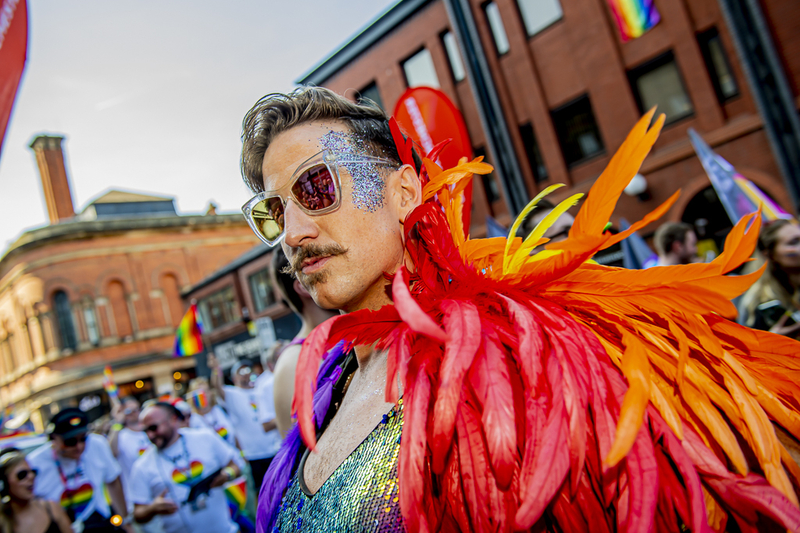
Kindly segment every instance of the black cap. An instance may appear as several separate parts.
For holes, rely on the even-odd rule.
[[[81,410],[77,408],[66,408],[53,416],[48,427],[48,433],[52,435],[58,435],[65,439],[77,436],[88,432],[88,427],[89,421],[87,415]]]

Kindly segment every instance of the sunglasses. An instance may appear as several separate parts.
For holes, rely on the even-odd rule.
[[[38,475],[38,470],[36,469],[24,469],[26,470],[21,470],[16,473],[16,477],[18,481],[22,481],[28,477],[29,475],[33,475],[34,477]]]
[[[396,166],[396,163],[387,159],[368,156],[359,156],[355,158],[341,159],[327,149],[313,156],[300,165],[292,175],[287,186],[289,190],[289,197],[274,192],[262,192],[250,199],[242,208],[246,219],[251,228],[262,241],[270,246],[277,244],[285,235],[284,213],[287,200],[292,199],[306,215],[314,216],[326,214],[337,210],[341,203],[341,180],[338,165],[347,164],[365,164],[376,163]]]
[[[86,443],[87,437],[85,434],[74,437],[63,439],[63,443],[65,447],[74,447],[81,443]]]

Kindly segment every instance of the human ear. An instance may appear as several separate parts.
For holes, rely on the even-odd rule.
[[[293,282],[293,287],[295,291],[301,298],[310,299],[312,298],[310,294],[306,288],[302,284],[299,280],[295,279]]]
[[[400,169],[394,172],[390,178],[388,185],[390,190],[390,194],[400,222],[403,222],[410,212],[422,203],[422,198],[421,183],[419,177],[413,167],[409,165],[404,165]]]

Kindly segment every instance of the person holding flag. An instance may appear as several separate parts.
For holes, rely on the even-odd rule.
[[[189,390],[185,399],[197,416],[192,416],[190,420],[190,427],[210,429],[233,447],[238,449],[233,425],[230,419],[223,409],[216,403],[216,395],[211,391],[207,378],[200,377],[192,380],[189,384]]]

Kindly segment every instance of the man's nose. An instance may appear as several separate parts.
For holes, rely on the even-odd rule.
[[[299,207],[293,199],[287,201],[284,213],[285,235],[284,239],[288,246],[294,248],[301,246],[307,240],[316,238],[319,234],[319,230],[314,217],[307,214]]]

